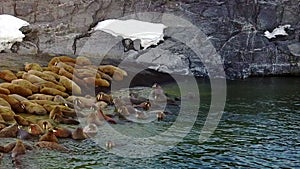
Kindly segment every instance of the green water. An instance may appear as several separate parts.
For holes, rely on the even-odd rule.
[[[196,122],[189,133],[179,144],[167,151],[153,157],[135,159],[118,156],[112,153],[112,150],[108,150],[95,143],[94,140],[75,141],[67,140],[61,140],[61,143],[74,151],[67,153],[63,153],[45,150],[37,150],[29,151],[21,160],[23,168],[133,168],[300,168],[300,78],[253,78],[241,81],[227,81],[227,97],[226,106],[222,117],[218,127],[210,138],[206,142],[202,143],[198,142],[199,135],[204,123],[210,104],[210,88],[209,81],[198,80],[201,101],[199,114]],[[149,137],[161,133],[170,127],[176,119],[178,108],[170,106],[168,110],[174,112],[168,115],[166,121],[160,122],[155,121],[148,123],[127,123],[115,125],[112,127],[119,132],[132,137]],[[166,92],[171,95],[179,95],[177,84],[167,84],[162,86]],[[1,168],[13,168],[9,155],[5,155],[1,162]],[[162,139],[159,146],[168,146],[164,142],[176,141],[176,132],[167,139]],[[126,144],[125,141],[119,144]],[[185,82],[187,86],[190,82]],[[118,143],[119,139],[114,141]]]

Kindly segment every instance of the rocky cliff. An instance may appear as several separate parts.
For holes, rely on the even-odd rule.
[[[166,30],[165,41],[157,46],[145,50],[124,52],[121,39],[102,32],[90,32],[91,28],[98,22],[106,19],[127,17],[154,22],[161,22],[163,13],[167,13],[187,20],[199,29],[214,48],[213,55],[218,54],[224,65],[224,69],[228,78],[246,78],[250,76],[295,75],[300,75],[300,0],[294,0],[170,0],[50,0],[1,0],[0,13],[11,14],[27,21],[32,25],[22,31],[26,33],[25,41],[14,46],[12,51],[20,54],[35,53],[47,53],[76,55],[81,54],[87,43],[96,36],[97,48],[106,47],[108,42],[113,44],[112,49],[106,49],[106,58],[119,62],[129,57],[133,61],[140,63],[149,63],[160,71],[182,73],[180,74],[192,73],[198,76],[208,76],[207,62],[215,62],[208,57],[197,58],[197,53],[188,45],[172,36],[183,30],[170,28]],[[273,31],[277,26],[290,24],[291,28],[286,30],[288,36],[278,36],[270,40],[263,35],[265,31]],[[195,34],[190,32],[179,36],[191,40],[195,39]],[[156,12],[150,17],[142,12]],[[204,44],[203,48],[208,49]],[[208,51],[207,55],[212,55]]]

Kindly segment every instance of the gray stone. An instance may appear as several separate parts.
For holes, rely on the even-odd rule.
[[[33,43],[29,41],[21,41],[23,42],[18,42],[13,45],[12,50],[16,53],[20,54],[21,55],[34,55],[38,53],[38,47]]]
[[[228,78],[245,78],[251,76],[299,74],[300,66],[299,48],[300,28],[299,1],[293,0],[227,0],[219,0],[215,1],[207,0],[196,1],[192,0],[167,1],[147,0],[118,1],[108,0],[45,0],[41,3],[37,0],[21,0],[17,1],[7,0],[1,0],[0,13],[12,14],[31,23],[30,28],[27,32],[24,41],[31,45],[28,51],[27,44],[14,52],[35,53],[35,49],[42,53],[77,55],[84,54],[100,60],[108,60],[115,63],[119,63],[125,60],[142,64],[151,64],[155,68],[159,66],[159,62],[163,63],[158,70],[170,72],[179,72],[186,69],[194,75],[204,77],[219,72],[223,66],[217,58],[221,55],[225,70]],[[170,26],[165,32],[165,41],[154,48],[138,50],[139,43],[134,43],[134,47],[137,51],[124,52],[121,37],[115,37],[102,32],[92,32],[91,28],[95,26],[97,22],[107,19],[125,17],[158,23],[163,21]],[[197,27],[204,35],[203,43],[197,44],[193,31],[183,34],[188,29],[180,27],[185,24],[178,22],[176,26],[172,25],[173,21],[164,18],[164,12],[182,17]],[[289,36],[268,40],[262,34],[267,30],[271,31],[279,25],[290,24],[292,29],[288,31]],[[201,53],[202,57],[196,56],[195,51]],[[142,12],[156,12],[151,14],[146,14]]]
[[[288,45],[288,47],[292,55],[293,54],[295,56],[300,57],[300,43],[296,43]]]

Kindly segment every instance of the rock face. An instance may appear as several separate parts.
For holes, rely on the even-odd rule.
[[[212,0],[182,0],[178,1],[160,0],[146,0],[142,1],[136,0],[129,1],[123,0],[47,0],[43,1],[35,0],[17,1],[1,0],[0,13],[12,14],[27,21],[31,24],[26,33],[26,40],[13,49],[17,53],[47,53],[75,55],[81,54],[98,56],[115,60],[117,64],[124,60],[131,62],[143,63],[160,71],[184,74],[194,74],[198,76],[211,76],[218,68],[223,69],[219,59],[224,63],[224,69],[227,77],[232,79],[237,78],[246,78],[250,76],[285,75],[300,75],[300,54],[299,50],[300,30],[300,8],[298,0]],[[140,51],[132,51],[124,52],[120,37],[114,37],[109,34],[89,31],[99,22],[106,19],[126,17],[133,17],[144,21],[159,22],[163,21],[163,15],[158,13],[167,13],[184,18],[198,28],[206,37],[201,39],[205,42],[199,46],[199,51],[197,51],[197,44],[193,50],[190,45],[184,43],[195,40],[195,33],[180,35],[181,39],[174,38],[171,33],[181,33],[180,24],[175,21],[178,25],[166,31],[164,42],[155,47]],[[291,24],[291,29],[285,31],[290,35],[269,39],[263,36],[266,30],[271,31],[279,25]],[[158,12],[154,15],[146,15],[139,12]],[[215,65],[212,72],[209,65]],[[209,42],[209,48],[205,44]],[[203,55],[199,58],[199,52]],[[91,42],[98,42],[96,45]],[[187,39],[183,43],[182,39]],[[112,45],[110,49],[106,48]]]

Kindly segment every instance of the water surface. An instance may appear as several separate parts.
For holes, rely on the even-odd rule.
[[[199,143],[198,138],[206,117],[210,104],[210,88],[209,81],[201,80],[198,81],[201,99],[201,106],[197,120],[189,134],[184,138],[182,142],[168,151],[153,157],[135,159],[117,156],[106,149],[97,144],[92,140],[77,141],[65,140],[61,140],[62,144],[73,150],[71,153],[63,153],[45,150],[38,150],[30,151],[21,159],[23,168],[139,168],[300,168],[300,78],[252,78],[247,80],[235,81],[228,81],[227,86],[227,100],[225,109],[222,117],[217,129],[207,142]],[[163,132],[171,126],[176,118],[176,113],[179,109],[171,106],[167,108],[174,113],[168,115],[166,121],[160,122],[155,121],[148,123],[126,123],[113,126],[117,131],[134,137],[146,138]],[[175,83],[163,85],[164,90],[171,95],[179,95],[178,87]],[[9,155],[5,155],[1,162],[1,168],[13,168]],[[164,141],[168,142],[177,140],[176,133]],[[164,142],[160,142],[160,146],[164,146]],[[187,81],[185,85],[190,85]]]

